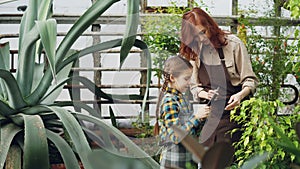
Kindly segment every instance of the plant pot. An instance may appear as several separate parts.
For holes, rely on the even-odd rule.
[[[51,169],[66,169],[65,164],[61,163],[63,164],[51,164]],[[83,164],[80,162],[79,161],[80,169],[84,169]]]
[[[120,128],[118,129],[126,135],[126,136],[135,137],[143,132],[139,129],[135,128]]]

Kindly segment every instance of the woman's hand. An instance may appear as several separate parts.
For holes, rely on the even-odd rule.
[[[241,95],[240,91],[239,93],[232,95],[229,100],[227,104],[228,104],[225,108],[225,110],[231,110],[240,105],[241,101],[243,98]]]
[[[211,99],[215,93],[216,94],[218,95],[218,94],[217,90],[210,90],[207,92],[203,90],[200,92],[199,91],[198,97],[201,98],[209,100],[211,100]]]
[[[250,94],[251,90],[249,87],[244,87],[241,91],[231,96],[227,104],[228,104],[225,108],[225,110],[231,110],[240,105],[240,104],[243,99],[244,98]]]

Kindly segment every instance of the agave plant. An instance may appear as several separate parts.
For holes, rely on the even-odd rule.
[[[112,126],[105,123],[94,115],[98,114],[90,107],[81,103],[75,104],[91,113],[89,114],[84,114],[65,108],[64,106],[72,106],[72,102],[62,103],[56,103],[55,101],[62,89],[63,85],[75,79],[90,87],[94,85],[91,81],[83,77],[75,77],[70,76],[72,65],[79,58],[90,53],[121,46],[120,59],[122,64],[133,45],[145,51],[150,59],[146,44],[135,38],[137,27],[139,1],[132,0],[128,0],[127,28],[122,39],[117,39],[94,45],[78,51],[71,50],[72,45],[91,24],[113,4],[119,0],[97,1],[77,20],[57,47],[56,35],[57,21],[51,17],[51,10],[52,0],[29,0],[28,6],[22,18],[20,26],[18,65],[16,74],[9,72],[9,43],[1,44],[0,53],[0,127],[1,134],[0,153],[0,168],[20,168],[33,169],[50,168],[49,151],[49,145],[52,144],[57,148],[67,168],[73,169],[79,168],[78,160],[82,162],[84,168],[89,169],[94,167],[89,158],[93,152],[88,141],[88,135],[93,137],[103,146],[112,153],[117,151],[108,136],[112,134],[117,138],[127,147],[130,154],[136,157],[142,157],[141,161],[145,168],[157,167],[157,163],[141,150],[119,131]],[[79,122],[88,121],[104,129],[100,136],[94,133]],[[97,87],[95,92],[104,98],[112,101],[112,96],[103,92],[103,91]],[[46,62],[35,62],[41,58],[42,51],[45,51],[46,57]],[[68,140],[61,136],[62,132],[68,136]],[[148,62],[149,70],[151,67],[151,61],[149,58]],[[108,154],[104,152],[102,153],[96,153],[104,156]],[[151,77],[151,71],[148,71],[147,76]],[[147,100],[147,92],[143,98]]]

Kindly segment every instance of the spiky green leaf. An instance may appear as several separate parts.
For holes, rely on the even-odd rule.
[[[60,64],[58,70],[59,71],[63,66],[72,62],[76,59],[78,59],[78,58],[97,51],[105,50],[111,48],[117,47],[121,45],[122,41],[122,39],[114,39],[116,40],[112,40],[105,42],[89,47],[77,52],[69,57]],[[146,55],[147,63],[147,77],[146,88],[146,92],[143,99],[142,110],[144,112],[146,108],[146,102],[148,98],[150,85],[151,80],[152,68],[152,62],[150,52],[147,45],[142,41],[137,39],[136,38],[134,45],[142,50],[143,50],[145,57]]]
[[[107,94],[104,92],[99,88],[91,81],[88,78],[80,76],[73,76],[75,77],[70,77],[59,83],[49,90],[48,94],[46,94],[44,98],[40,99],[42,100],[42,103],[51,103],[56,100],[54,99],[56,98],[52,99],[52,102],[49,102],[49,94],[51,97],[51,93],[53,96],[53,94],[58,88],[62,88],[65,83],[71,80],[76,80],[80,82],[92,92],[96,94],[98,97],[110,100],[111,102],[112,100],[112,96],[109,94]],[[58,94],[59,94],[59,92],[55,92]],[[45,100],[46,99],[48,100]]]
[[[65,66],[77,60],[81,57],[94,52],[108,49],[120,46],[122,41],[122,39],[114,39],[116,40],[112,40],[95,45],[92,46],[79,51],[71,55],[63,61],[58,63],[57,64],[57,72],[61,71]],[[27,100],[28,100],[30,105],[34,104],[39,101],[39,99],[43,97],[45,94],[51,83],[52,78],[51,77],[51,71],[47,70],[44,75],[40,83],[34,92],[29,96]],[[146,91],[149,91],[151,79],[151,69],[152,71],[151,64],[151,60],[150,53],[147,46],[143,41],[136,39],[134,46],[138,47],[144,51],[147,58],[147,84]],[[145,110],[146,105],[146,101],[148,97],[148,92],[144,95],[143,111],[144,110]],[[95,87],[92,88],[95,89]]]
[[[77,39],[100,15],[108,9],[111,5],[120,0],[113,0],[111,1],[96,1],[76,22],[72,27],[68,33],[60,44],[56,52],[56,63],[58,68],[57,69],[58,72],[66,65],[75,60],[73,59],[68,61],[68,63],[64,62],[65,63],[61,64],[63,60],[66,56],[69,56],[67,54],[71,47]],[[47,70],[44,75],[38,86],[30,95],[26,96],[28,99],[30,105],[36,104],[40,100],[38,99],[42,98],[51,84],[52,80],[51,74],[50,70]],[[25,77],[27,76],[24,76],[20,75],[20,78]],[[19,81],[25,81],[23,80],[25,79],[21,80]],[[76,59],[78,59],[78,57],[75,58]]]
[[[37,87],[41,79],[42,79],[45,66],[45,64],[43,63],[35,63],[34,69],[34,73],[32,87],[34,89]]]
[[[10,56],[10,49],[8,41],[7,43],[1,44],[0,45],[0,69],[7,70],[9,70]],[[7,95],[6,90],[7,90],[4,82],[2,81],[4,80],[0,80],[0,100],[7,100]]]
[[[88,113],[89,111],[89,114],[96,117],[100,117],[98,112],[93,108],[84,103],[79,101],[80,102],[66,101],[63,101],[55,103],[56,106],[61,106],[59,107],[68,106],[74,106],[75,103],[76,105],[76,106],[81,108],[87,111]]]
[[[146,110],[146,102],[148,99],[149,95],[150,83],[151,83],[152,65],[151,55],[147,45],[146,44],[146,43],[140,40],[136,40],[134,45],[139,48],[142,49],[147,60],[147,74],[146,79],[147,77],[146,85],[146,89],[142,105],[142,112],[145,112]]]
[[[10,60],[10,47],[9,42],[5,42],[7,43],[0,44],[0,69],[9,70],[10,64],[9,66]]]
[[[37,27],[35,26],[28,32],[26,32],[26,38],[25,36],[22,44],[21,42],[22,48],[19,49],[18,63],[18,67],[16,75],[17,79],[19,85],[22,86],[22,95],[25,96],[29,95],[31,92],[33,80],[34,71],[35,59],[35,46],[36,42],[39,38],[39,33]]]
[[[122,39],[113,39],[115,40],[111,40],[94,45],[83,49],[79,51],[78,51],[71,55],[62,62],[58,63],[57,66],[58,66],[57,71],[59,71],[66,65],[72,62],[73,62],[81,57],[91,53],[104,50],[113,48],[118,47],[121,45]]]
[[[103,139],[103,137],[98,134],[100,133],[97,133],[91,129],[88,128],[83,126],[84,127],[82,127],[89,139],[89,140],[93,140],[92,141],[93,146],[98,145],[96,146],[102,147],[106,147],[107,145]]]
[[[16,134],[22,130],[21,128],[17,126],[12,123],[9,124],[1,126],[0,131],[1,136],[0,139],[0,168],[3,168],[5,163],[6,158],[10,147],[12,143],[13,138],[17,135]]]
[[[7,167],[5,168],[14,169],[21,169],[22,165],[22,152],[20,147],[16,145],[12,145],[9,150],[9,153],[8,153],[5,166]]]
[[[38,38],[38,32],[36,31],[35,24],[36,19],[37,21],[38,15],[38,2],[40,1],[34,0],[29,0],[27,9],[26,10],[22,18],[20,27],[19,46],[18,66],[17,73],[17,80],[21,87],[22,85],[22,94],[25,96],[29,94],[31,90],[32,85],[33,73],[35,58],[35,54],[36,48],[35,43]]]
[[[53,7],[52,4],[53,1],[51,0],[44,0],[42,1],[38,1],[38,12],[37,21],[45,21],[53,14],[52,7]],[[36,59],[41,60],[43,49],[43,45],[41,41],[42,40],[38,40],[36,44],[36,51],[35,55]]]
[[[0,69],[0,78],[2,78],[5,82],[7,87],[7,91],[9,104],[13,109],[18,109],[26,106],[26,104],[24,100],[23,99],[22,95],[20,91],[20,89],[13,75],[8,71]]]
[[[18,1],[16,0],[2,0],[0,3],[0,5],[3,4],[15,1]]]
[[[4,116],[8,116],[13,114],[16,113],[16,110],[13,109],[8,105],[2,101],[0,99],[0,115]]]
[[[41,100],[42,105],[44,103],[50,104],[54,102],[58,97],[63,89],[63,88],[66,83],[70,78],[68,77],[72,67],[72,64],[71,64],[64,66],[62,70],[57,73],[56,78],[56,82],[53,83],[49,88],[47,92],[43,98]]]
[[[110,105],[109,108],[109,110],[111,122],[114,127],[117,127],[117,123],[116,118],[112,109]]]
[[[120,66],[118,67],[122,68],[121,67],[135,42],[137,31],[138,26],[139,22],[139,5],[140,1],[136,0],[127,0],[127,10],[126,25],[126,29],[124,34],[123,37],[120,53]]]
[[[72,149],[66,141],[60,136],[56,133],[53,132],[49,130],[46,130],[47,137],[52,141],[57,148],[61,155],[63,159],[64,163],[66,167],[66,168],[75,169],[79,169],[78,161]]]
[[[38,1],[36,0],[29,0],[27,8],[21,20],[20,29],[19,27],[20,32],[19,41],[19,50],[20,52],[22,48],[25,40],[25,35],[33,28],[35,23],[34,23],[36,19],[37,21],[38,11]]]
[[[298,158],[300,158],[300,151],[294,144],[290,143],[291,142],[286,143],[282,141],[279,141],[275,140],[274,142],[279,146],[283,148],[284,150],[293,154]]]
[[[39,115],[23,115],[24,121],[25,134],[24,135],[24,158],[23,165],[24,169],[49,169],[48,143],[45,128],[43,122]]]
[[[41,40],[44,47],[49,65],[52,72],[53,77],[55,80],[56,70],[55,71],[56,64],[55,66],[56,58],[55,54],[57,39],[57,35],[56,37],[57,31],[57,24],[55,19],[49,19],[45,21],[37,21],[36,23],[38,30],[40,34]]]
[[[49,107],[45,106],[51,110],[58,116],[71,139],[70,141],[73,143],[74,147],[80,158],[83,164],[86,169],[91,169],[89,162],[88,163],[87,155],[90,153],[91,149],[89,145],[82,129],[79,123],[75,117],[69,112],[67,110],[60,107],[50,106]]]
[[[60,44],[57,50],[57,63],[61,62],[64,58],[71,47],[77,39],[96,19],[112,5],[119,0],[101,1],[97,1],[80,17],[71,28],[63,40]]]
[[[49,114],[51,111],[43,106],[41,105],[35,105],[37,106],[29,107],[28,107],[22,110],[22,113],[26,115],[37,115],[37,114],[41,116],[45,114]]]
[[[53,0],[42,0],[44,1],[39,1],[38,8],[39,6],[38,11],[38,18],[37,20],[41,21],[46,20],[49,16],[50,15],[52,14],[52,7],[53,3],[52,5]]]
[[[150,157],[150,156],[142,150],[126,136],[120,131],[116,128],[111,125],[110,125],[98,118],[84,114],[73,112],[73,113],[78,119],[88,121],[86,122],[90,122],[98,126],[104,131],[110,132],[113,133],[114,136],[123,143],[125,147],[127,147],[129,151],[128,154],[121,153],[125,157],[138,158],[146,165],[153,168],[154,169],[159,168],[159,166],[157,162],[155,162],[155,160],[151,158],[147,158]],[[114,149],[110,149],[107,147],[103,147],[104,150],[114,153],[120,154],[120,152],[116,152]]]

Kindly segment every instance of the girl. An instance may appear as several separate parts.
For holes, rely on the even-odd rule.
[[[193,114],[191,107],[188,101],[184,96],[184,93],[188,88],[190,84],[190,80],[192,73],[192,65],[186,60],[180,56],[174,56],[169,58],[165,61],[164,68],[163,72],[165,81],[161,90],[158,105],[157,112],[160,107],[160,114],[161,124],[160,131],[159,135],[161,139],[163,147],[162,153],[160,158],[160,162],[161,168],[185,168],[188,163],[191,165],[197,166],[192,159],[192,154],[186,150],[184,146],[179,142],[181,141],[179,137],[175,135],[173,130],[172,130],[171,126],[175,125],[190,134],[195,135],[196,133],[196,129],[199,125],[201,120],[207,117],[209,113],[209,109],[207,106],[206,108],[202,107],[198,113]]]

